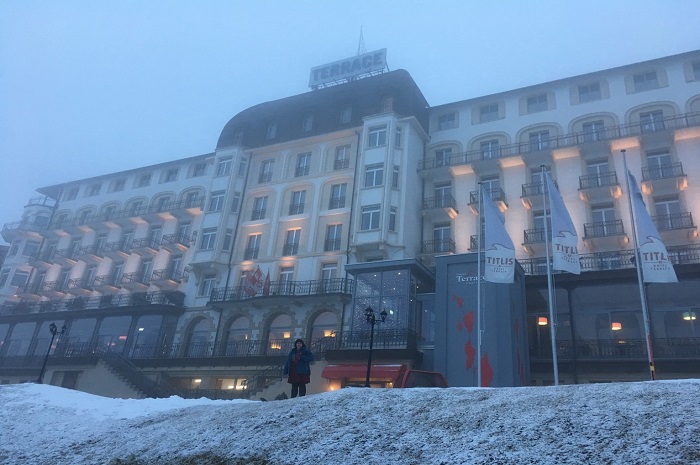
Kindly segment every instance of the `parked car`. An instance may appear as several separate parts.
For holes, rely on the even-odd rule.
[[[447,381],[443,374],[439,372],[435,372],[418,370],[413,370],[409,369],[401,372],[393,384],[394,388],[430,388],[435,387],[440,388],[444,388],[448,387]]]

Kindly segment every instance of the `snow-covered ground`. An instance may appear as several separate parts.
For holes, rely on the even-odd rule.
[[[0,464],[115,464],[259,464],[364,464],[646,464],[700,465],[700,379],[635,383],[495,389],[454,388],[444,389],[373,389],[351,388],[301,398],[270,402],[167,399],[128,400],[105,398],[51,386],[30,384],[0,386]]]

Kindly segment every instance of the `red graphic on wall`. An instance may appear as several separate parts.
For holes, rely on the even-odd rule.
[[[492,368],[488,360],[488,354],[483,354],[481,361],[481,369],[482,387],[490,387],[493,377],[494,373]]]
[[[468,312],[468,313],[464,315],[464,324],[467,328],[469,333],[473,332],[474,320],[474,312]]]
[[[466,368],[472,368],[475,356],[476,351],[472,344],[470,340],[465,343],[465,348],[464,348],[466,356]]]

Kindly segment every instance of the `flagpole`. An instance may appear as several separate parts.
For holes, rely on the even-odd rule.
[[[646,340],[646,344],[650,374],[651,380],[654,381],[657,379],[655,369],[648,309],[647,306],[646,291],[644,285],[643,273],[641,264],[642,264],[638,243],[635,215],[632,203],[631,193],[626,156],[626,149],[621,150],[623,160],[624,174],[626,182],[629,212],[632,226],[632,231],[635,260],[635,266],[637,273],[637,277],[643,316]]]
[[[481,262],[482,258],[482,225],[483,203],[482,197],[483,191],[480,181],[478,184],[479,189],[478,206],[479,215],[478,218],[478,231],[477,240],[478,244],[477,265],[477,274],[478,278],[477,283],[477,366],[477,386],[482,387],[481,359],[482,345],[482,311],[481,298],[482,276]]]
[[[558,360],[556,346],[556,332],[557,326],[555,321],[555,317],[553,301],[553,290],[552,273],[550,261],[549,244],[549,229],[547,221],[547,193],[550,197],[550,209],[551,207],[551,194],[545,186],[547,184],[545,177],[546,176],[545,165],[541,165],[542,170],[542,174],[541,178],[543,194],[544,218],[545,240],[545,244],[547,271],[549,313],[550,319],[550,330],[553,365],[554,380],[555,386],[559,386]]]

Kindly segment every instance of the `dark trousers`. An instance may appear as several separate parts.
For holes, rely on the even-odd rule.
[[[294,383],[292,384],[291,393],[291,398],[293,398],[297,397],[297,395],[301,397],[306,395],[306,384],[300,383]]]

